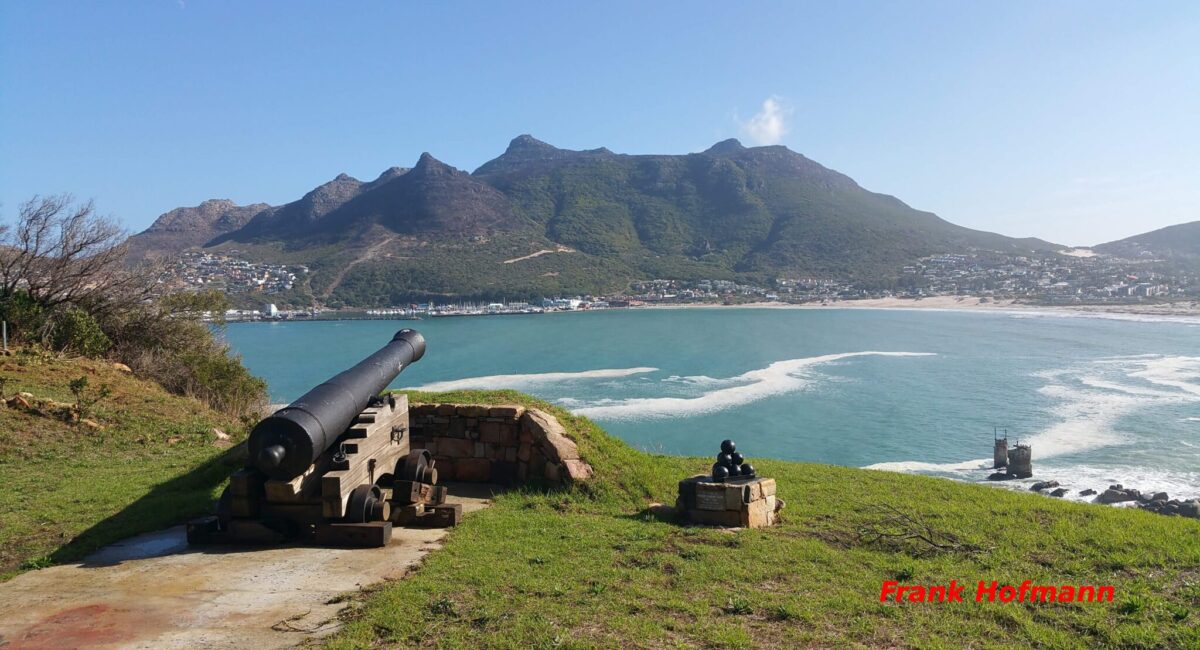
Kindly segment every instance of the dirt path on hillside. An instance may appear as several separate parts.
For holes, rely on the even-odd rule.
[[[510,264],[538,257],[546,254],[559,253],[572,253],[576,250],[566,246],[560,245],[553,249],[543,249],[527,255],[502,261],[503,264]]]
[[[389,236],[384,238],[368,247],[358,258],[352,261],[338,270],[330,284],[322,294],[322,299],[327,299],[340,284],[348,272],[358,264],[377,258],[385,246],[398,238]]]
[[[328,635],[340,629],[338,614],[346,605],[344,596],[385,579],[400,578],[429,552],[439,548],[448,530],[395,528],[390,546],[374,549],[331,549],[299,546],[269,547],[188,547],[182,525],[170,529],[139,536],[103,549],[79,563],[32,571],[0,584],[0,646],[6,650],[53,648],[248,648],[263,650],[294,647],[306,639]],[[451,502],[462,502],[464,512],[474,512],[489,505],[493,486],[451,484]]]

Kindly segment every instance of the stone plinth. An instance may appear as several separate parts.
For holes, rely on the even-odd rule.
[[[699,475],[680,481],[676,510],[680,516],[693,523],[731,527],[761,528],[773,525],[784,503],[776,497],[776,483],[774,479],[764,478],[732,479],[722,482],[715,482],[709,475]]]

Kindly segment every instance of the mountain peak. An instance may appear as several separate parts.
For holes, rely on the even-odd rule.
[[[747,150],[737,138],[729,138],[713,145],[703,153],[711,155],[729,155],[739,153]]]
[[[413,167],[412,171],[417,173],[426,175],[431,174],[446,174],[453,173],[457,170],[435,158],[428,151],[421,154],[417,164]]]
[[[339,173],[333,180],[333,182],[339,182],[350,181],[359,182],[354,178],[345,173]]]
[[[378,184],[378,183],[390,180],[403,175],[412,169],[398,166],[393,166],[383,171],[372,183]]]
[[[528,134],[522,134],[512,139],[505,153],[510,153],[518,151],[549,151],[556,150],[557,148],[545,142],[539,140]]]

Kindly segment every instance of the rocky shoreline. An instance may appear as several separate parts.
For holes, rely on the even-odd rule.
[[[1113,484],[1101,493],[1091,489],[1079,490],[1079,496],[1094,496],[1093,503],[1109,505],[1121,503],[1132,503],[1134,507],[1159,514],[1200,519],[1200,499],[1185,500],[1179,499],[1171,499],[1167,492],[1145,493],[1133,488],[1126,488],[1120,484]],[[1063,487],[1055,480],[1037,482],[1030,486],[1029,490],[1051,497],[1063,498],[1070,491]]]

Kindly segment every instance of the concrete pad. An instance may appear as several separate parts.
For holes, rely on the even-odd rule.
[[[369,549],[333,549],[294,545],[275,547],[188,547],[183,525],[147,534],[106,547],[75,565],[61,565],[23,574],[0,585],[0,646],[7,650],[26,650],[36,648],[248,648],[259,650],[293,647],[306,639],[331,634],[339,628],[338,614],[346,605],[343,596],[383,580],[401,578],[429,552],[440,547],[447,529],[395,528],[388,547]],[[448,503],[462,503],[465,514],[487,507],[498,486],[451,483]]]

